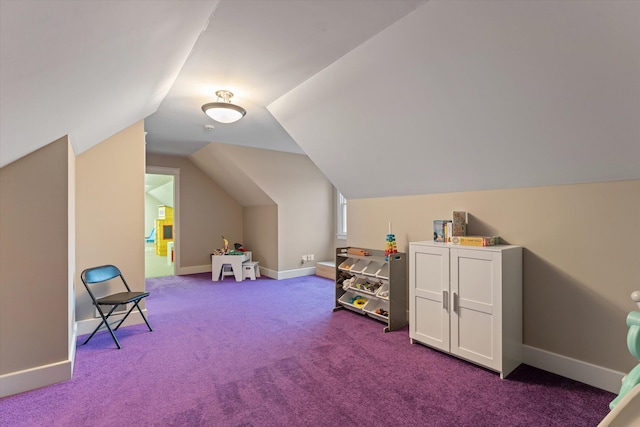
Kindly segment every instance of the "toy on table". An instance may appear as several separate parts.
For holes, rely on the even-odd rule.
[[[242,244],[238,243],[235,243],[234,246],[235,249],[229,249],[229,241],[222,235],[223,243],[223,248],[215,249],[212,255],[243,255],[246,251]]]

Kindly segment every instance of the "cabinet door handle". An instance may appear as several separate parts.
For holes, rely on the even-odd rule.
[[[453,310],[454,312],[458,312],[459,310],[459,305],[458,296],[456,292],[453,292]]]
[[[443,298],[442,296],[443,303],[443,309],[446,310],[448,309],[448,292],[445,290],[443,290]]]

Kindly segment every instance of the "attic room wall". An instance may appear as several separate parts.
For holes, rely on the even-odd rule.
[[[275,204],[265,206],[249,206],[243,208],[243,223],[244,241],[242,242],[246,249],[252,251],[252,256],[254,260],[259,262],[261,267],[274,271],[278,271],[278,208]]]
[[[278,271],[282,277],[298,274],[300,269],[315,267],[315,262],[321,260],[333,259],[333,236],[335,232],[332,228],[334,214],[333,201],[334,187],[307,156],[276,151],[237,146],[226,146],[225,151],[227,156],[277,204],[277,227]],[[304,254],[315,254],[315,261],[302,263],[300,257]]]
[[[144,271],[144,197],[145,151],[143,122],[140,121],[79,155],[76,162],[76,205],[77,225],[76,230],[77,252],[76,291],[77,319],[79,323],[79,333],[90,332],[95,326],[94,308],[80,278],[81,272],[86,268],[108,264],[116,265],[121,271],[134,292],[145,290]],[[132,323],[142,322],[141,318],[134,317]]]
[[[214,249],[223,247],[222,235],[232,242],[243,242],[243,214],[242,207],[214,182],[207,176],[188,158],[147,153],[147,165],[152,166],[176,168],[180,169],[179,187],[179,199],[174,200],[179,211],[179,241],[176,246],[177,256],[176,274],[188,274],[207,271],[211,270],[210,254]]]
[[[0,397],[70,379],[72,372],[73,351],[75,347],[73,292],[74,241],[69,239],[73,236],[73,187],[74,157],[67,136],[56,141],[0,169],[0,284]]]
[[[617,371],[626,373],[638,363],[629,353],[626,346],[627,327],[625,321],[628,312],[637,308],[630,299],[631,292],[638,289],[640,225],[636,216],[640,209],[640,180],[616,182],[413,196],[348,200],[348,245],[383,249],[388,222],[392,222],[400,251],[408,252],[409,241],[432,240],[432,220],[451,218],[451,211],[461,210],[469,212],[469,234],[499,235],[509,243],[523,246],[524,345]],[[613,391],[618,392],[619,382],[613,385]]]

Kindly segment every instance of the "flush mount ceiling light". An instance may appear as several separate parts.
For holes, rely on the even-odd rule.
[[[217,102],[208,103],[202,106],[203,112],[214,120],[221,123],[232,123],[241,119],[246,113],[245,109],[237,105],[231,103],[230,100],[233,96],[232,92],[224,90],[220,90],[215,93],[218,98]]]

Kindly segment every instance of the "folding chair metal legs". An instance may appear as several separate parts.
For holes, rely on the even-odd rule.
[[[120,270],[114,265],[105,265],[86,269],[81,274],[81,279],[94,305],[98,311],[102,320],[92,333],[83,343],[83,345],[87,344],[95,334],[99,330],[104,326],[108,329],[111,336],[119,350],[121,346],[115,335],[114,331],[118,329],[124,322],[135,308],[137,308],[149,330],[153,331],[145,315],[138,305],[140,301],[149,296],[149,292],[132,291],[123,276]],[[120,279],[126,291],[111,294],[97,299],[90,288],[117,278]],[[133,304],[126,313],[122,319],[109,323],[109,319],[118,306]],[[105,307],[110,306],[110,309],[106,315],[101,307]],[[118,324],[112,329],[111,324]]]
[[[134,304],[122,319],[117,323],[116,327],[112,329],[108,319],[118,306],[119,305],[113,305],[111,309],[106,316],[104,314],[102,310],[99,305],[97,307],[98,311],[101,316],[102,320],[100,324],[96,327],[89,337],[84,341],[82,345],[87,344],[94,335],[100,330],[103,325],[105,325],[118,348],[118,350],[122,348],[114,332],[116,330],[120,327],[134,309],[137,308],[145,323],[150,331],[153,331],[145,315],[138,305],[138,301],[133,301]]]
[[[127,318],[134,308],[137,308],[139,312],[147,326],[149,330],[150,331],[154,331],[153,330],[148,321],[142,310],[140,308],[138,304],[139,301],[133,301],[134,305],[121,320],[118,324],[113,330],[117,330]]]

